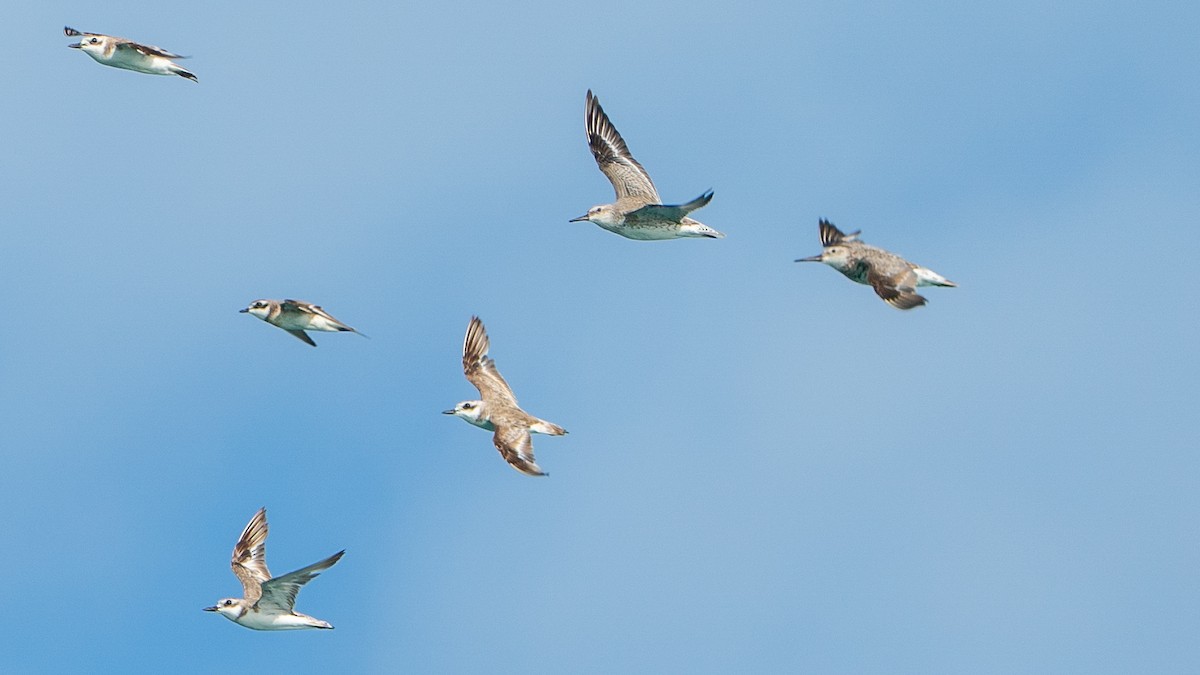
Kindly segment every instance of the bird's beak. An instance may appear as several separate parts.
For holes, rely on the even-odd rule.
[[[794,262],[822,262],[822,255],[815,255],[817,256],[812,256],[795,260]]]
[[[571,219],[567,222],[575,222],[586,221],[588,220],[588,216],[589,215],[585,214],[584,215],[574,218]]]
[[[211,607],[207,607],[203,608],[203,611],[210,612],[214,612],[218,611],[218,607],[216,606],[209,606]]]
[[[456,410],[446,410],[441,412],[443,413],[441,414],[451,415],[455,414]]]
[[[238,309],[239,313],[248,313],[248,308],[243,308],[239,310]]]
[[[82,47],[82,43],[73,43],[68,45],[69,49],[70,48],[80,49]]]

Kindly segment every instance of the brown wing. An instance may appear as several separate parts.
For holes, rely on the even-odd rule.
[[[260,509],[246,526],[234,547],[231,562],[232,570],[242,583],[244,590],[244,598],[251,603],[256,602],[262,594],[261,586],[271,578],[265,561],[265,540],[268,534],[265,507]]]
[[[287,312],[299,312],[307,314],[315,314],[323,311],[320,307],[308,302],[291,299],[285,299],[280,302],[281,310]]]
[[[915,273],[911,270],[907,270],[889,278],[872,272],[868,274],[867,281],[884,301],[896,308],[906,310],[926,304],[926,299],[914,291],[917,281]]]
[[[819,229],[822,246],[827,247],[849,241],[857,240],[861,231],[856,231],[849,234],[844,233],[830,222],[822,218],[819,222]]]
[[[472,316],[464,339],[463,352],[463,363],[464,375],[479,391],[484,402],[514,407],[518,405],[511,388],[497,370],[493,359],[488,358],[489,340],[484,326],[479,318]]]
[[[660,198],[647,172],[631,154],[625,142],[604,112],[597,99],[589,89],[586,100],[586,128],[589,147],[600,169],[612,183],[618,202],[627,201],[633,203],[621,205],[623,209],[630,210],[640,205],[662,203]]]
[[[357,332],[356,330],[340,321],[324,310],[321,306],[306,302],[292,299],[286,299],[281,302],[281,307],[283,311],[292,311],[319,316],[327,320],[336,326],[340,327],[346,331]]]
[[[546,475],[536,463],[534,456],[531,435],[525,426],[511,425],[502,426],[498,424],[493,440],[495,446],[505,460],[517,470],[531,476],[542,476]]]
[[[119,50],[132,50],[148,56],[156,56],[171,59],[183,59],[188,57],[172,53],[161,48],[149,45],[145,45],[123,39],[114,46]]]

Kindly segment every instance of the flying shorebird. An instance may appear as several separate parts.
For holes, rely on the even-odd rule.
[[[260,299],[252,302],[248,307],[241,309],[238,313],[248,313],[282,329],[315,348],[316,343],[304,330],[311,330],[329,332],[354,332],[365,337],[366,335],[339,321],[317,305],[293,299],[278,300]]]
[[[240,625],[257,630],[271,631],[313,628],[332,629],[332,625],[325,621],[293,611],[298,591],[321,572],[338,562],[344,554],[343,550],[319,562],[278,577],[272,577],[265,562],[265,540],[269,532],[264,508],[259,509],[244,529],[233,550],[231,564],[232,569],[243,585],[243,598],[228,598],[220,600],[217,605],[205,608],[204,611],[217,612]]]
[[[821,219],[819,225],[821,243],[825,248],[820,255],[799,259],[794,262],[824,262],[855,282],[872,286],[879,297],[894,307],[905,310],[926,304],[926,299],[915,292],[915,288],[921,286],[938,286],[955,287],[956,285],[930,269],[916,265],[888,251],[865,244],[858,240],[861,231],[845,234],[827,220]]]
[[[688,214],[708,204],[713,195],[711,189],[690,202],[680,205],[664,205],[648,173],[631,154],[626,144],[601,107],[597,99],[589,89],[586,98],[586,128],[589,147],[600,169],[613,185],[617,199],[616,203],[594,206],[585,215],[574,218],[569,222],[589,221],[619,235],[636,240],[659,240],[692,237],[724,238],[724,234],[689,217]]]
[[[460,418],[475,426],[494,432],[493,443],[503,458],[517,470],[532,476],[546,475],[535,462],[530,432],[553,435],[562,435],[569,433],[562,427],[530,415],[520,408],[510,387],[498,371],[493,360],[488,356],[489,340],[483,324],[477,317],[472,317],[465,336],[463,348],[463,367],[465,376],[480,392],[482,400],[459,402],[454,409],[443,412]]]
[[[156,47],[137,43],[124,38],[93,33],[81,32],[69,27],[64,27],[64,34],[69,37],[82,37],[81,42],[70,44],[70,48],[80,49],[101,64],[144,73],[159,75],[177,75],[198,83],[197,76],[177,64],[173,60],[187,58]]]

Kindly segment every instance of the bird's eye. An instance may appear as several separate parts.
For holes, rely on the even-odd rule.
[[[473,405],[469,404],[464,404],[463,407],[464,410],[468,410],[472,409]]]
[[[97,44],[99,39],[94,37],[90,39],[90,43],[93,44]]]
[[[232,600],[227,600],[224,602],[224,606],[231,606],[232,604]]]

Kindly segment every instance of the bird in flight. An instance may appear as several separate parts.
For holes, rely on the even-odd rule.
[[[238,312],[247,313],[282,329],[306,343],[315,347],[317,343],[304,331],[309,330],[329,332],[353,332],[366,337],[366,335],[341,322],[317,305],[297,300],[288,299],[282,300],[258,299]]]
[[[723,238],[724,234],[689,217],[688,214],[708,204],[713,195],[711,189],[693,200],[683,205],[664,205],[648,173],[632,155],[623,139],[602,109],[598,100],[589,89],[586,98],[585,124],[589,147],[600,169],[613,185],[617,199],[615,203],[594,206],[584,215],[574,218],[570,222],[589,221],[607,230],[628,238],[638,240],[661,240],[692,237]]]
[[[299,590],[321,572],[337,563],[344,554],[344,550],[316,563],[278,577],[272,577],[265,562],[265,540],[269,532],[264,508],[259,509],[244,529],[233,550],[231,564],[232,570],[243,585],[243,597],[221,599],[217,605],[205,608],[204,611],[216,612],[242,626],[257,630],[272,631],[314,628],[333,629],[332,625],[325,621],[294,611],[294,606]]]
[[[914,264],[895,254],[859,241],[860,230],[846,235],[827,220],[821,219],[819,223],[820,240],[824,248],[822,254],[799,259],[794,262],[822,262],[832,267],[855,282],[872,286],[879,297],[894,307],[905,310],[926,304],[926,299],[915,292],[915,288],[921,286],[934,286],[955,287],[956,284],[927,268]]]
[[[79,49],[101,64],[148,74],[163,75],[177,75],[198,83],[197,76],[175,63],[175,60],[188,58],[153,46],[145,45],[123,38],[95,33],[82,32],[69,27],[64,27],[64,34],[69,37],[81,37],[80,42],[70,44],[69,47]]]
[[[520,408],[512,390],[497,369],[494,360],[488,357],[489,341],[484,325],[478,317],[472,317],[465,336],[463,348],[463,367],[466,378],[479,390],[482,400],[463,401],[457,404],[454,409],[443,412],[460,418],[475,426],[494,432],[493,441],[496,448],[507,462],[520,472],[533,476],[546,475],[537,464],[534,457],[531,433],[562,435],[569,433],[560,426],[530,415]]]

